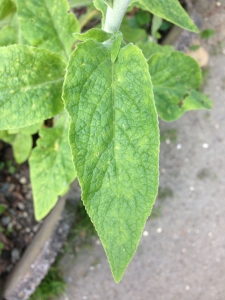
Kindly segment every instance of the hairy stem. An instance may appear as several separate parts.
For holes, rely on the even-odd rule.
[[[111,33],[113,33],[119,31],[120,26],[124,15],[131,1],[132,0],[114,0],[113,3],[113,8],[111,8],[108,6],[107,10],[105,23],[104,28],[105,31]]]

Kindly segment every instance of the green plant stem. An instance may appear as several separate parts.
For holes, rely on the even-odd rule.
[[[120,26],[124,15],[131,1],[132,0],[114,0],[113,4],[113,8],[111,8],[108,6],[107,10],[105,23],[104,28],[105,31],[111,33],[113,33],[119,31]]]

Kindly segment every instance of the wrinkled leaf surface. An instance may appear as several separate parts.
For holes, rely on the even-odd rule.
[[[44,120],[60,113],[63,109],[63,104],[61,99],[62,85],[64,78],[65,63],[62,60],[60,56],[43,49],[19,45],[14,45],[0,48],[0,117],[0,130],[15,129],[31,125]]]
[[[117,42],[113,42],[112,47],[93,41],[89,40],[78,45],[70,60],[65,80],[63,97],[68,111],[72,120],[70,131],[70,142],[73,157],[78,176],[82,189],[82,199],[100,237],[108,257],[114,278],[118,282],[121,278],[137,247],[146,220],[150,213],[156,196],[158,183],[158,159],[159,149],[158,122],[153,98],[151,81],[146,61],[140,50],[135,46],[131,44],[121,49],[116,60],[114,47],[118,47]]]
[[[63,114],[57,122],[55,127],[51,128],[42,128],[39,132],[40,137],[37,142],[37,146],[33,151],[29,161],[34,202],[35,216],[37,220],[39,220],[46,216],[55,205],[59,195],[63,195],[68,190],[70,183],[76,178],[76,174],[72,160],[71,152],[68,140],[68,135],[69,123],[67,115]]]
[[[26,41],[28,41],[30,45],[44,48],[62,55],[66,58],[68,58],[72,50],[72,46],[74,41],[72,34],[75,32],[79,32],[79,24],[74,14],[68,13],[69,9],[69,5],[67,0],[40,0],[36,1],[24,0],[17,0],[18,4],[18,14],[20,22],[21,30],[22,34]]]
[[[212,107],[212,102],[208,97],[197,91],[202,81],[201,70],[195,60],[179,52],[173,52],[168,56],[161,54],[156,54],[150,57],[149,62],[149,68],[152,79],[155,101],[158,113],[161,118],[166,121],[172,121],[178,119],[186,110],[209,109]]]

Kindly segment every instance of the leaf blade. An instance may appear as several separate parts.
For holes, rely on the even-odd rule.
[[[62,55],[67,59],[68,59],[71,52],[74,39],[72,35],[75,32],[79,32],[79,24],[74,14],[70,13],[68,15],[69,7],[68,1],[64,0],[48,0],[30,1],[18,0],[18,14],[20,22],[21,30],[23,37],[33,46],[41,47],[54,52],[58,53]]]
[[[129,45],[121,49],[115,62],[112,62],[110,48],[90,40],[78,45],[71,57],[64,85],[63,99],[72,120],[70,131],[70,142],[74,161],[82,189],[82,199],[101,239],[110,263],[113,275],[116,282],[120,280],[136,249],[146,220],[149,215],[157,193],[158,179],[158,159],[159,149],[158,122],[153,99],[151,83],[145,59],[137,47]],[[144,169],[147,164],[152,168]],[[134,91],[131,96],[129,90]],[[125,63],[129,60],[129,64]]]
[[[37,220],[40,220],[46,216],[56,203],[59,195],[63,195],[68,188],[69,184],[75,179],[76,175],[72,161],[71,153],[68,141],[68,134],[69,122],[66,114],[63,114],[57,122],[56,126],[52,128],[42,128],[39,133],[41,137],[37,142],[37,147],[33,150],[29,161],[34,202],[35,216]]]
[[[183,53],[174,51],[168,56],[161,53],[154,54],[148,61],[150,74],[151,74],[157,111],[160,117],[165,121],[173,121],[182,116],[187,110],[210,109],[213,103],[206,97],[195,90],[199,88],[202,80],[201,71],[196,61]]]
[[[147,10],[154,14],[179,26],[185,29],[198,33],[199,31],[188,15],[177,0],[159,0],[161,1],[155,0],[139,0],[140,4],[142,4],[145,8]]]
[[[0,48],[0,107],[0,129],[17,129],[37,123],[60,113],[63,109],[63,103],[61,99],[62,84],[64,79],[65,62],[61,58],[60,56],[43,49],[19,45],[12,45],[10,46]]]

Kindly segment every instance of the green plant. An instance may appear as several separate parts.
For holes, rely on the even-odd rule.
[[[5,206],[0,204],[0,215],[3,214],[6,209],[6,207]]]
[[[202,31],[201,34],[201,38],[204,39],[208,39],[213,36],[215,35],[215,30],[211,29],[206,29]]]
[[[37,288],[34,293],[29,299],[32,300],[51,300],[56,299],[57,296],[63,295],[65,291],[66,283],[63,278],[61,271],[57,265],[54,265],[56,266],[52,266],[49,270],[48,273]]]
[[[0,244],[0,253],[1,255],[3,248],[4,250],[4,245],[1,241]]]
[[[135,1],[123,0],[94,0],[94,5],[102,14],[102,29],[93,28],[83,34],[79,34],[79,23],[73,14],[67,12],[69,8],[66,0],[40,0],[36,1],[12,0],[0,0],[0,11],[2,44],[9,46],[0,48],[0,126],[2,139],[12,144],[16,156],[17,150],[15,141],[21,134],[27,137],[38,131],[40,137],[29,159],[36,219],[40,220],[50,211],[57,201],[58,197],[67,191],[71,182],[78,176],[82,191],[82,198],[87,211],[102,241],[116,282],[120,280],[137,247],[144,225],[153,207],[158,187],[159,132],[157,111],[160,117],[166,121],[176,120],[186,111],[196,109],[211,108],[211,101],[198,91],[202,78],[200,68],[194,60],[168,46],[162,47],[152,42],[139,42],[138,47],[133,44],[126,44],[119,29],[124,15],[130,4],[191,31],[199,32],[177,0],[143,0]],[[47,128],[42,125],[44,120],[53,117],[53,128]],[[22,159],[18,156],[17,161],[22,162],[31,150],[29,143]]]

